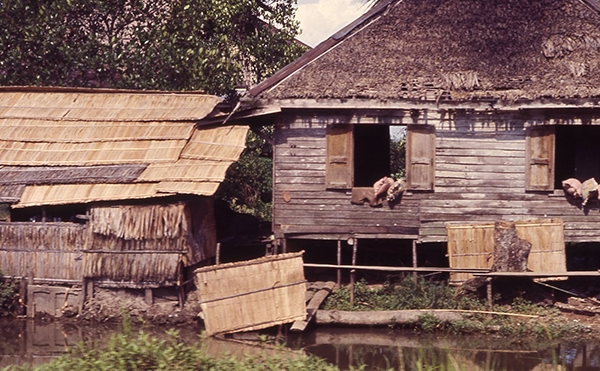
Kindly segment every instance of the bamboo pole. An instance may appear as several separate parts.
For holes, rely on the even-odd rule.
[[[353,304],[354,302],[354,297],[355,291],[354,293],[355,275],[356,271],[357,270],[353,269],[350,272],[350,284],[351,288],[350,295],[350,303]],[[357,250],[358,240],[355,239],[353,244],[352,265],[353,267],[356,266],[356,262]]]
[[[337,265],[340,266],[341,264],[341,240],[338,239],[337,242]],[[337,270],[337,283],[338,287],[341,287],[341,270],[339,267]]]
[[[442,272],[465,273],[472,273],[480,275],[486,275],[491,269],[467,268],[459,268],[437,267],[402,267],[380,266],[369,266],[347,265],[324,264],[308,263],[303,263],[304,267],[314,268],[335,269],[365,270],[395,272]],[[590,271],[593,275],[598,276],[600,273]]]

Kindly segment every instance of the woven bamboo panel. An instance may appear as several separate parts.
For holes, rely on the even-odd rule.
[[[158,187],[158,191],[162,192],[184,194],[207,195],[213,195],[219,187],[220,183],[221,182],[161,182]]]
[[[209,114],[221,99],[214,96],[198,94],[172,93],[118,93],[114,92],[106,93],[96,91],[92,93],[83,92],[79,93],[65,92],[0,92],[0,117],[15,118],[31,118],[71,120],[99,120],[97,119],[120,121],[155,120],[192,120],[202,118]]]
[[[528,269],[537,272],[566,272],[566,259],[564,237],[564,222],[559,219],[543,219],[539,220],[514,221],[518,237],[529,241],[532,245],[528,261]],[[490,269],[493,264],[494,240],[494,223],[484,223],[467,225],[447,224],[448,240],[448,252],[451,268],[477,268]],[[473,277],[470,273],[451,273],[451,282],[456,283],[463,282]]]
[[[82,251],[85,243],[86,230],[84,226],[71,223],[0,223],[0,268],[5,274],[17,276],[29,276],[32,272],[36,278],[81,280],[83,269]]]
[[[195,270],[195,278],[202,310],[205,315],[206,332],[210,335],[235,332],[256,330],[305,318],[306,310],[304,298],[305,290],[302,253],[290,253],[247,261],[202,268]]]
[[[134,141],[92,142],[84,143],[27,142],[16,142],[0,140],[0,164],[7,165],[27,165],[31,166],[56,165],[97,165],[147,163],[176,162],[186,142],[185,140],[145,140],[141,139]]]
[[[487,269],[491,268],[493,264],[494,236],[494,223],[487,223],[483,224],[463,225],[447,224],[449,264],[451,268],[482,268]],[[473,277],[470,273],[452,273],[449,278],[453,282],[463,282]]]
[[[24,142],[41,142],[74,143],[138,140],[142,138],[148,140],[187,140],[191,135],[195,125],[194,121],[173,122],[169,121],[134,122],[128,121],[63,121],[36,119],[1,119],[0,124],[1,131],[0,138],[7,141]]]
[[[170,181],[208,181],[219,182],[223,180],[223,175],[232,162],[228,161],[198,160],[190,160],[182,159],[174,163],[166,164],[150,164],[137,180],[142,181],[161,181],[167,179]]]
[[[181,158],[192,159],[232,160],[236,160],[244,149],[244,145],[248,130],[248,126],[222,126],[211,128],[202,128],[195,130],[189,142],[181,154]]]
[[[97,253],[86,252],[85,255],[85,261],[84,276],[90,278],[109,279],[115,281],[136,282],[140,283],[149,282],[153,282],[157,283],[171,281],[177,281],[179,262],[181,258],[181,254],[171,253],[111,253],[107,252]]]
[[[133,184],[71,184],[51,185],[29,186],[26,187],[18,204],[13,205],[14,208],[47,205],[56,205],[76,203],[85,203],[97,201],[140,199],[163,196],[168,196],[171,194],[165,193],[159,194],[157,190],[158,183],[135,183]]]
[[[184,213],[185,203],[179,202],[172,204],[142,205],[122,205],[107,207],[93,207],[91,210],[91,221],[92,231],[96,234],[115,237],[127,240],[178,239],[185,237],[188,233],[188,221]]]
[[[135,181],[146,168],[146,165],[134,164],[130,165],[81,166],[6,166],[0,167],[0,198],[3,194],[1,188],[10,185],[23,188],[27,185],[54,184],[81,183],[129,183]],[[12,193],[18,195],[17,200],[21,197],[22,189],[19,193],[17,190],[10,192],[7,188],[6,192],[10,195]]]

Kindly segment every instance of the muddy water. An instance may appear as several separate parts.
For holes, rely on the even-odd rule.
[[[422,369],[495,370],[528,370],[543,371],[548,370],[577,371],[600,370],[600,344],[584,343],[547,343],[525,339],[508,339],[490,336],[443,336],[421,335],[408,331],[377,329],[318,328],[301,334],[289,334],[286,340],[289,348],[273,347],[257,341],[257,334],[241,334],[232,339],[207,339],[204,347],[209,354],[218,355],[226,352],[235,355],[262,353],[303,352],[316,355],[344,369],[363,364],[369,369],[416,370],[420,364]],[[42,364],[66,352],[68,348],[82,341],[100,344],[113,334],[122,331],[118,325],[77,325],[14,320],[0,322],[0,369],[9,365]],[[201,329],[188,326],[179,329],[182,340],[190,344],[199,342]],[[147,327],[143,330],[159,337],[163,336],[167,328]]]

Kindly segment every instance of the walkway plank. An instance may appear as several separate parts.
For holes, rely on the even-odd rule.
[[[292,331],[304,331],[310,321],[312,320],[321,304],[332,291],[336,284],[334,281],[329,281],[324,283],[322,287],[314,294],[307,305],[307,315],[305,320],[298,320],[294,322],[290,329]]]

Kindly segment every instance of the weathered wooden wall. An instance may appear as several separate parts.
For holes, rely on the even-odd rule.
[[[526,130],[528,126],[547,124],[578,124],[595,121],[591,117],[587,119],[576,111],[570,119],[561,114],[553,119],[552,112],[534,112],[492,113],[444,113],[437,115],[430,113],[428,123],[436,126],[436,155],[435,192],[423,197],[420,207],[420,219],[419,240],[424,241],[446,241],[446,222],[483,222],[501,220],[519,220],[541,218],[562,218],[565,223],[565,242],[600,241],[600,215],[597,201],[589,205],[583,210],[580,203],[566,196],[562,189],[551,192],[536,192],[526,191]]]
[[[343,115],[327,113],[311,113],[282,116],[276,125],[275,136],[273,212],[275,234],[299,234],[391,234],[401,238],[417,233],[419,242],[445,242],[447,222],[488,222],[500,220],[519,220],[537,218],[562,218],[565,223],[565,242],[600,241],[600,210],[598,202],[591,203],[584,209],[561,191],[526,191],[526,136],[528,127],[538,125],[563,125],[600,124],[600,120],[589,112],[553,110],[485,111],[421,111],[419,115],[403,115],[390,110],[377,113]],[[328,123],[426,124],[436,127],[435,188],[433,192],[406,192],[400,204],[393,208],[372,208],[367,205],[350,204],[351,192],[342,190],[325,190],[326,127]]]
[[[346,190],[325,190],[326,157],[326,133],[327,119],[314,117],[287,116],[276,125],[275,134],[274,163],[273,210],[274,230],[276,234],[363,234],[378,235],[393,234],[399,237],[412,235],[416,237],[418,224],[418,197],[411,194],[405,194],[400,202],[392,209],[386,206],[378,208],[371,207],[367,204],[361,205],[351,204],[351,192]],[[330,117],[337,122],[343,122],[349,118],[337,117]]]

